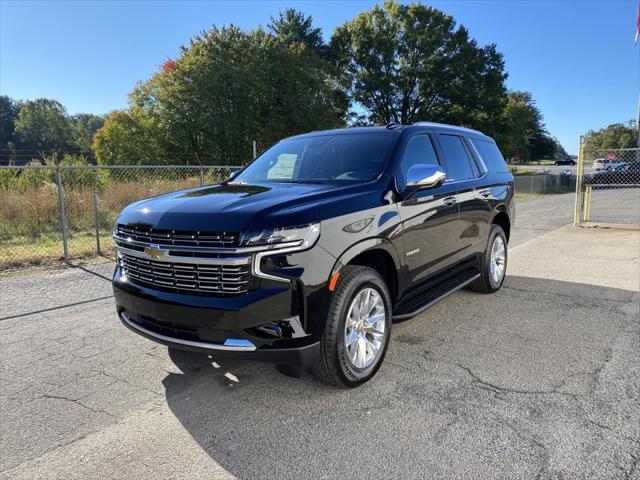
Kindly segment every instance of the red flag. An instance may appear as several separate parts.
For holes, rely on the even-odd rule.
[[[634,42],[634,46],[637,46],[639,37],[640,37],[640,3],[639,1],[638,6],[637,16],[636,25],[637,29],[636,30]]]

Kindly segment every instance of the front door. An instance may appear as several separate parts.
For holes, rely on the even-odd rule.
[[[405,286],[410,289],[425,280],[434,273],[451,265],[458,250],[459,214],[455,185],[446,183],[438,187],[418,191],[399,202],[398,207],[402,223],[402,235],[404,247]],[[406,174],[410,167],[416,164],[441,164],[435,149],[432,137],[428,134],[418,134],[407,141],[397,174],[398,190],[406,190]]]

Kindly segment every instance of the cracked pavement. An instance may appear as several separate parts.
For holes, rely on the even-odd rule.
[[[520,202],[517,229],[513,232],[506,287],[490,297],[462,290],[417,317],[394,325],[391,344],[383,366],[373,381],[353,391],[339,390],[318,384],[308,373],[297,379],[281,375],[272,365],[218,359],[166,349],[128,331],[117,320],[108,280],[75,268],[0,279],[0,479],[221,478],[593,478],[640,479],[640,237],[639,232],[561,227],[570,221],[572,195]],[[92,271],[109,278],[112,264],[91,266]]]

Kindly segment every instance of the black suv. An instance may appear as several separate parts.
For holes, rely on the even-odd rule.
[[[392,321],[410,318],[465,285],[484,293],[496,292],[503,283],[507,261],[507,244],[514,219],[513,180],[494,141],[478,131],[433,123],[314,132],[289,138],[274,145],[227,182],[165,195],[131,204],[119,216],[114,234],[118,260],[113,282],[118,314],[125,326],[150,339],[172,347],[286,365],[309,365],[326,382],[352,387],[366,382],[378,371],[388,346]]]

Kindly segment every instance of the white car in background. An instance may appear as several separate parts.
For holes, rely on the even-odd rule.
[[[621,161],[613,159],[607,159],[601,158],[595,160],[592,166],[594,171],[606,171],[614,169],[621,166],[625,165],[626,162]]]

